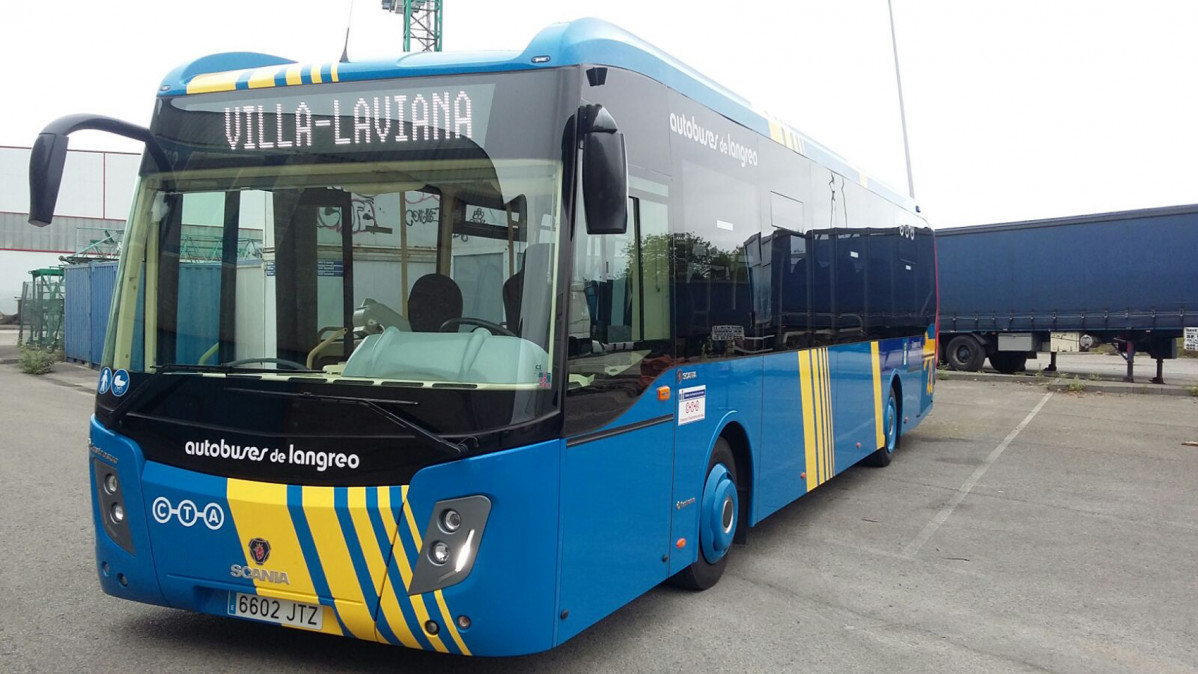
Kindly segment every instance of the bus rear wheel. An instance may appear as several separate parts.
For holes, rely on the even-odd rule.
[[[698,546],[698,552],[696,561],[673,577],[672,582],[680,587],[698,591],[705,590],[715,585],[724,571],[733,540],[740,522],[741,510],[737,492],[737,475],[735,459],[730,444],[721,436],[717,441],[707,469],[707,474],[700,502]]]
[[[885,467],[891,463],[893,452],[897,447],[899,438],[898,423],[898,408],[895,390],[891,388],[887,402],[883,409],[883,426],[884,438],[882,446],[866,458],[866,464],[876,467]]]

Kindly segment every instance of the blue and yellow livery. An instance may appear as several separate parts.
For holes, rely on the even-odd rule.
[[[34,151],[33,200],[53,208],[54,155],[76,128],[103,128],[148,142],[125,239],[89,442],[97,561],[103,591],[125,599],[457,655],[516,655],[554,648],[664,580],[701,590],[717,583],[733,547],[755,524],[862,461],[882,466],[932,408],[937,318],[934,238],[912,204],[819,145],[651,46],[607,23],[585,19],[544,29],[523,51],[485,54],[410,54],[392,61],[304,64],[256,53],[217,54],[180,67],[165,78],[150,129],[97,118],[68,118],[50,126]]]

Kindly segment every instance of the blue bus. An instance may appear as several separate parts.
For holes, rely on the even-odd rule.
[[[521,53],[413,53],[394,60],[306,65],[257,53],[218,54],[180,66],[162,81],[149,128],[81,114],[52,122],[38,139],[31,160],[31,223],[51,220],[70,132],[97,128],[144,141],[146,149],[122,247],[89,444],[98,575],[104,592],[130,600],[453,654],[512,655],[552,649],[665,580],[701,591],[718,581],[733,547],[752,526],[860,461],[886,465],[901,438],[929,414],[933,395],[937,306],[934,236],[910,201],[869,180],[834,154],[655,48],[607,23],[590,19],[548,26]]]

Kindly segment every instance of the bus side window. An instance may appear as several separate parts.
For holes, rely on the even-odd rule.
[[[581,216],[575,226],[574,269],[570,285],[568,389],[570,400],[567,423],[573,433],[596,427],[625,410],[670,363],[668,358],[670,301],[669,270],[670,244],[666,204],[630,196],[627,233],[619,235],[587,235]]]
[[[711,359],[733,357],[757,351],[760,346],[755,338],[754,294],[748,265],[750,258],[760,256],[760,207],[757,191],[752,184],[711,166],[682,159],[683,180],[682,217],[675,235],[674,252],[676,338],[680,357]]]

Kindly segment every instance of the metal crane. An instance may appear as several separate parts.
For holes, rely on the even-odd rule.
[[[442,0],[381,0],[382,10],[394,13],[402,13],[404,17],[404,33],[403,48],[405,52],[413,52],[413,41],[418,47],[417,51],[442,51]]]

